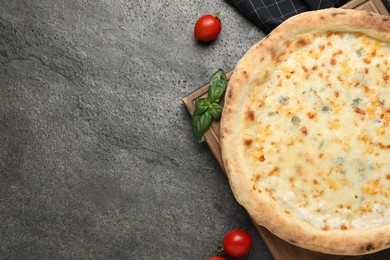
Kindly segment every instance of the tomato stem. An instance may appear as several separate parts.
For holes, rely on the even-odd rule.
[[[217,248],[217,255],[220,256],[225,257],[226,255],[226,253],[222,244],[220,244]]]
[[[220,16],[220,12],[218,11],[214,14],[215,18],[217,18],[221,23]]]

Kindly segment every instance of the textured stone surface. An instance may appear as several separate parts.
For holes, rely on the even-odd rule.
[[[225,177],[206,145],[197,145],[192,138],[189,117],[181,102],[182,97],[207,82],[213,67],[231,69],[246,50],[265,35],[223,1],[180,0],[114,0],[67,0],[12,1],[0,0],[0,238],[0,257],[6,259],[100,258],[105,259],[205,259],[213,254],[224,233],[233,228],[246,228],[254,237],[254,248],[245,259],[270,259],[271,255],[257,235],[246,213],[234,200]],[[218,40],[207,45],[194,42],[192,33],[194,21],[203,13],[221,11],[224,29]]]

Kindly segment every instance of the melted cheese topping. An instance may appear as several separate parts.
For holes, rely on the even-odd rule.
[[[254,89],[251,95],[251,103],[246,112],[254,111],[255,124],[248,122],[243,128],[248,163],[252,165],[254,188],[260,192],[265,191],[275,200],[285,207],[285,212],[324,230],[335,229],[360,229],[371,228],[390,223],[390,63],[390,46],[360,34],[327,33],[313,39],[310,44],[301,47],[287,54],[266,83]]]

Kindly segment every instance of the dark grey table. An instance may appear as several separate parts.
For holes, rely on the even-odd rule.
[[[189,117],[181,102],[182,97],[207,82],[211,71],[218,66],[230,70],[250,46],[265,36],[224,1],[178,0],[128,0],[66,1],[52,0],[22,1],[0,0],[0,259],[206,259],[214,254],[225,232],[234,228],[247,229],[254,237],[254,247],[246,259],[270,259],[271,256],[258,236],[245,211],[235,202],[225,177],[206,145],[197,145],[192,137]],[[220,11],[224,29],[218,40],[211,44],[202,45],[193,40],[193,25],[201,14]]]

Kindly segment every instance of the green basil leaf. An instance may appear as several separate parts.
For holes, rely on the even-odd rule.
[[[208,110],[206,110],[203,114],[199,115],[195,115],[195,113],[192,118],[192,126],[194,135],[197,142],[200,143],[205,140],[204,139],[203,136],[204,134],[208,129],[211,125],[212,121],[212,116]]]
[[[227,84],[226,74],[224,70],[220,69],[217,69],[213,71],[210,82],[208,94],[209,99],[211,102],[215,102],[221,98],[226,90]]]
[[[210,107],[211,103],[208,98],[199,98],[195,100],[195,109],[196,107],[194,114],[196,115],[200,115],[202,114]]]
[[[217,103],[212,103],[210,106],[209,110],[208,110],[214,119],[216,119],[216,120],[220,118],[222,110],[222,107]]]

